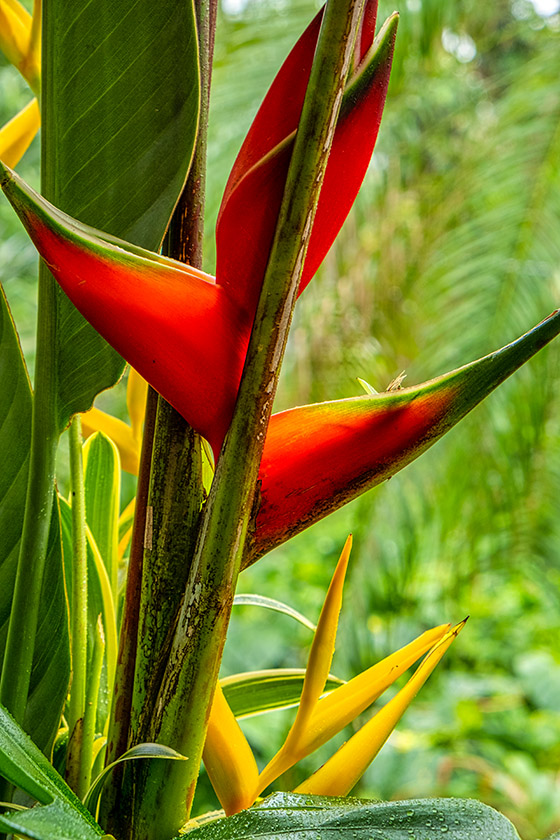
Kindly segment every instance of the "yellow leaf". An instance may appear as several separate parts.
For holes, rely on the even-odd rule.
[[[254,791],[257,783],[258,769],[251,749],[218,683],[216,687],[210,714],[203,758],[206,769],[215,791],[226,814],[230,815],[250,806],[255,798]]]
[[[81,415],[83,437],[87,438],[97,431],[101,431],[109,437],[116,446],[120,455],[122,468],[131,473],[137,475],[139,464],[140,447],[133,435],[132,428],[121,420],[94,407]]]
[[[138,372],[130,367],[128,378],[127,387],[127,408],[131,423],[132,437],[138,444],[139,450],[141,445],[142,431],[145,414],[148,384]]]
[[[305,754],[311,753],[340,731],[380,697],[383,692],[405,672],[408,668],[437,643],[450,631],[450,624],[444,624],[429,630],[410,643],[352,679],[320,700],[307,728],[305,743]]]
[[[39,129],[40,123],[40,115],[37,100],[35,98],[11,120],[0,129],[0,158],[7,166],[15,167],[24,154]]]
[[[32,17],[22,5],[16,0],[0,0],[0,48],[8,60],[18,68],[25,61],[30,44],[32,25]]]
[[[318,701],[324,691],[334,654],[339,615],[341,611],[344,582],[352,544],[351,534],[347,539],[328,590],[314,636],[308,660],[304,684],[296,718],[285,743],[295,747],[299,742]]]
[[[40,33],[41,5],[40,0],[35,0],[33,18],[17,0],[0,0],[0,48],[10,62],[20,71],[35,93],[39,95],[40,81]]]
[[[403,688],[367,723],[348,741],[317,771],[297,788],[294,792],[332,796],[344,796],[349,793],[375,757],[416,695],[465,624],[465,620],[448,631],[441,640],[434,645],[416,671]]]
[[[381,661],[319,700],[303,731],[295,748],[287,748],[289,736],[285,743],[260,775],[257,795],[276,778],[304,757],[310,754],[328,741],[369,706],[418,659],[446,636],[450,629],[450,624],[445,624],[429,630],[403,648]]]
[[[347,539],[327,593],[315,633],[307,665],[303,688],[296,718],[284,743],[259,776],[255,797],[286,770],[307,754],[305,747],[307,726],[325,686],[333,658],[338,620],[342,602],[343,586],[352,544],[351,534]]]

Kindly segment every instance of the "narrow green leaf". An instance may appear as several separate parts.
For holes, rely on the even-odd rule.
[[[289,707],[296,706],[300,701],[305,675],[305,669],[272,669],[240,673],[223,678],[220,682],[226,698],[235,716],[241,718]],[[333,690],[345,682],[330,674],[325,685],[325,693]]]
[[[99,732],[103,732],[109,711],[110,699],[110,689],[115,671],[116,649],[117,645],[115,609],[112,599],[110,584],[105,568],[90,532],[87,539],[88,585],[88,673],[92,661],[98,616],[101,615],[106,639],[105,659],[98,702],[98,713],[97,728]],[[67,581],[71,581],[71,545],[72,531],[71,506],[63,499],[59,497],[62,538]],[[68,585],[68,598],[70,609],[72,609],[72,589]]]
[[[110,764],[100,773],[91,786],[84,800],[85,807],[92,813],[96,813],[102,789],[110,774],[117,765],[127,761],[150,758],[186,761],[187,757],[182,755],[170,747],[154,743],[144,743],[131,748],[118,759]]]
[[[119,453],[114,443],[103,432],[97,432],[88,439],[83,446],[84,464],[84,475],[86,510],[86,520],[101,555],[109,576],[114,602],[117,596],[118,550],[118,521],[119,515],[121,474]]]
[[[316,625],[314,624],[302,614],[288,605],[280,601],[257,594],[243,593],[235,594],[234,601],[234,606],[248,605],[261,607],[288,615],[306,627],[314,633],[316,629]]]
[[[298,840],[303,837],[318,836],[323,840],[346,838],[350,840],[429,840],[442,836],[449,840],[519,840],[519,835],[508,819],[490,807],[472,800],[448,799],[431,799],[381,803],[354,799],[344,799],[276,793],[255,807],[236,815],[209,823],[189,833],[193,840],[238,840],[256,837],[273,840]]]
[[[5,709],[0,706],[0,775],[35,799],[43,806],[11,814],[3,814],[0,818],[0,829],[43,840],[94,840],[103,834],[103,830],[96,824],[90,814],[30,738],[23,731]]]
[[[0,668],[3,659],[15,579],[26,495],[31,427],[31,389],[17,336],[3,292],[0,288],[0,406],[0,554]],[[54,740],[66,694],[70,671],[68,631],[58,519],[58,510],[55,505],[52,517],[48,547],[50,573],[43,581],[36,644],[25,727],[40,748],[48,752]]]

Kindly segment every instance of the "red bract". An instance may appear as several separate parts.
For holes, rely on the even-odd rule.
[[[432,445],[512,373],[560,332],[560,312],[555,312],[524,336],[498,351],[445,375],[416,387],[297,408],[273,415],[270,422],[260,469],[261,499],[253,542],[246,565],[368,489],[391,477]]]
[[[283,192],[295,131],[300,115],[320,25],[319,14],[296,44],[273,84],[238,156],[224,195],[217,231],[217,280],[197,270],[120,242],[86,227],[58,211],[7,173],[2,178],[3,186],[56,279],[79,310],[124,358],[158,390],[212,446],[217,457],[231,420],[256,307]],[[304,271],[303,288],[322,260],[352,206],[372,154],[388,84],[397,20],[393,15],[373,42],[376,3],[369,0],[356,69],[344,95]]]
[[[320,13],[301,37],[275,79],[253,123],[232,170],[224,195],[217,223],[217,280],[236,298],[252,320],[258,299],[279,212],[284,186],[321,21]],[[321,192],[300,285],[300,293],[312,278],[331,246],[349,212],[366,173],[377,137],[387,90],[397,25],[397,15],[388,18],[374,42],[376,2],[367,5],[362,34],[359,61],[346,89]]]
[[[0,163],[0,182],[50,269],[73,302],[106,339],[210,442],[217,456],[229,426],[242,373],[255,307],[258,299],[320,23],[318,15],[296,45],[271,88],[239,154],[227,186],[218,223],[218,280],[194,269],[91,230],[52,207]],[[365,490],[389,477],[424,451],[512,372],[560,331],[560,316],[556,313],[515,343],[464,368],[416,388],[295,409],[271,417],[260,472],[260,507],[247,563]],[[356,58],[356,70],[345,90],[300,288],[304,287],[325,255],[350,208],[369,163],[386,94],[397,19],[391,17],[372,46],[375,3],[368,2]]]

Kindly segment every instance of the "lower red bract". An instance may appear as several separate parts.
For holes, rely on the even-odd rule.
[[[414,390],[375,397],[364,397],[303,407],[273,415],[266,440],[260,473],[262,499],[257,519],[255,554],[262,553],[360,493],[367,487],[373,486],[396,472],[440,436],[444,419],[452,408],[456,387],[442,386],[441,390],[433,390],[423,395]]]

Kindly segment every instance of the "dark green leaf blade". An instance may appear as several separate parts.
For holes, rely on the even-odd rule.
[[[0,706],[0,774],[46,807],[38,807],[25,811],[1,815],[0,827],[5,830],[44,840],[55,840],[64,838],[70,840],[94,840],[104,833],[86,809],[45,757],[4,708]]]
[[[2,465],[0,472],[0,666],[3,659],[20,543],[26,494],[31,423],[31,390],[17,336],[4,295],[0,288],[0,389],[3,395],[0,405],[0,458]],[[60,542],[58,509],[54,507],[48,547],[50,573],[43,581],[38,629],[25,727],[40,748],[48,751],[55,736],[66,694],[70,671],[68,631]]]
[[[177,6],[176,0],[138,0],[134,4],[121,0],[108,4],[69,4],[62,0],[54,0],[44,11],[45,67],[43,122],[45,145],[43,191],[51,201],[81,220],[155,251],[159,246],[189,169],[198,125],[199,97],[198,47],[192,1]],[[123,371],[123,361],[84,320],[57,288],[57,322],[60,326],[55,350],[57,362],[58,426],[63,429],[72,413],[88,408],[97,392],[114,384]]]
[[[485,837],[494,840],[519,840],[519,836],[511,823],[494,809],[473,800],[447,799],[410,800],[399,802],[380,802],[278,793],[272,795],[253,808],[234,816],[209,823],[191,833],[192,840],[238,840],[255,837],[279,840],[299,840],[311,836],[319,836],[323,839],[347,837],[356,840],[429,840],[444,835],[447,840],[480,840]]]

